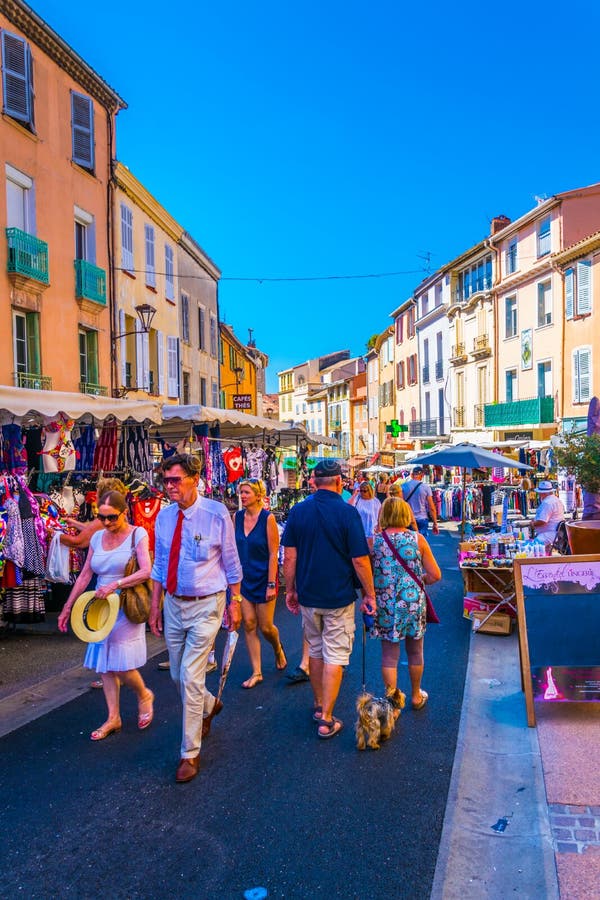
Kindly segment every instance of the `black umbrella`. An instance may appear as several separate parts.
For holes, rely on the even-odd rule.
[[[461,539],[464,533],[465,508],[466,470],[476,468],[487,468],[498,467],[531,470],[531,466],[516,461],[508,457],[484,449],[470,442],[464,442],[440,450],[422,454],[409,460],[411,465],[438,465],[444,467],[460,467],[463,471],[463,487],[461,505]]]

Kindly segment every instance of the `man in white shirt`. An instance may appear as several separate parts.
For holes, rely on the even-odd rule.
[[[209,653],[219,630],[225,609],[226,589],[230,588],[229,631],[237,630],[241,623],[241,603],[240,586],[242,570],[237,550],[233,525],[226,507],[221,503],[202,497],[198,490],[200,463],[195,456],[179,454],[165,460],[162,467],[163,484],[172,504],[157,515],[155,530],[155,558],[152,571],[153,587],[149,624],[153,634],[159,636],[163,628],[169,654],[171,676],[179,690],[183,706],[183,733],[176,782],[189,782],[198,774],[201,740],[209,735],[212,719],[222,710],[222,705],[204,686]],[[161,615],[160,604],[164,588],[164,608]]]
[[[544,543],[553,542],[559,522],[564,520],[565,514],[562,502],[554,492],[553,484],[549,481],[541,481],[536,489],[541,501],[535,513],[534,527],[536,540]]]

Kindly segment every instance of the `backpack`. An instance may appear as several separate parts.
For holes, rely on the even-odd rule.
[[[566,522],[564,520],[558,523],[555,537],[553,542],[552,549],[557,551],[560,555],[571,555],[571,550],[568,537]]]

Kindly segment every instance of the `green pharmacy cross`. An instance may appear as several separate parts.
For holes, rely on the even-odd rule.
[[[408,426],[400,424],[397,419],[393,419],[390,424],[386,426],[386,433],[391,433],[394,438],[396,438],[403,432],[408,432]]]

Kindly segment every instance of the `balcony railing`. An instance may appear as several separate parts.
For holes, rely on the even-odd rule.
[[[22,388],[27,388],[37,390],[52,390],[52,377],[41,375],[41,374],[22,372],[15,373],[16,386]]]
[[[435,376],[436,380],[443,380],[443,362],[444,361],[440,360],[435,362]]]
[[[538,397],[497,404],[486,404],[484,408],[485,416],[485,427],[496,428],[510,426],[521,426],[527,424],[541,424],[554,422],[554,402],[552,396]]]
[[[481,427],[484,425],[485,415],[485,404],[476,404],[474,408],[474,421],[475,427]]]
[[[88,382],[79,382],[79,391],[84,394],[90,395],[101,396],[108,396],[108,387],[97,384]]]
[[[76,299],[87,299],[102,305],[106,305],[106,275],[104,270],[85,260],[78,259],[74,261],[76,280]]]
[[[48,285],[49,281],[48,248],[47,243],[17,228],[6,228],[8,251],[7,272],[15,273]]]
[[[429,365],[422,367],[422,382],[427,385],[430,381],[430,369]]]
[[[465,426],[465,407],[463,406],[453,408],[454,426],[458,428]]]
[[[486,334],[482,334],[475,337],[473,341],[473,353],[478,354],[488,352],[491,350],[489,342],[489,336]]]
[[[464,342],[460,342],[453,346],[452,345],[450,359],[455,360],[463,358],[466,356],[466,348]]]
[[[342,426],[340,420],[330,420],[330,421],[329,425],[330,431],[341,431]]]

